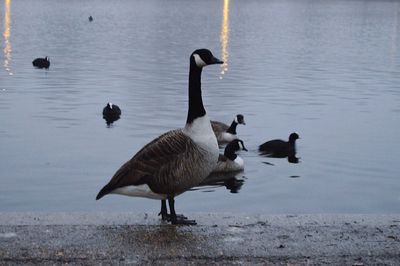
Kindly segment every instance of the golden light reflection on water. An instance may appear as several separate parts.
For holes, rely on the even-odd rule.
[[[223,77],[228,70],[228,60],[229,54],[228,50],[229,32],[229,0],[223,0],[223,13],[221,29],[220,37],[221,49],[222,59],[224,62],[221,66],[220,79],[223,79]]]
[[[11,31],[10,28],[11,21],[10,16],[10,8],[11,0],[5,0],[4,3],[4,29],[3,33],[4,41],[4,50],[3,48],[4,56],[4,66],[7,72],[11,75],[13,74],[10,67],[11,59],[11,54],[12,50],[10,40]]]

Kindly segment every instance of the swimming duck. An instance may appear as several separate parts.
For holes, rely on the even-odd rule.
[[[232,141],[225,147],[224,154],[220,154],[219,156],[217,165],[213,171],[213,173],[216,172],[227,172],[240,171],[244,169],[244,162],[242,158],[236,154],[236,152],[242,150],[247,151],[242,140],[238,139],[236,139]]]
[[[50,65],[50,62],[48,57],[47,56],[44,58],[37,58],[32,61],[33,66],[37,67],[38,68],[44,68],[48,69]]]
[[[111,125],[111,124],[119,119],[120,119],[121,111],[121,109],[116,105],[109,102],[103,109],[103,117],[106,121],[107,125]]]
[[[168,131],[146,145],[140,150],[116,172],[107,185],[102,188],[95,199],[97,200],[108,194],[113,193],[131,196],[144,197],[161,200],[161,209],[160,214],[162,219],[175,224],[193,225],[197,223],[182,215],[177,215],[175,211],[175,197],[182,193],[199,184],[208,176],[215,167],[218,160],[219,150],[216,138],[212,130],[209,118],[203,105],[201,93],[201,74],[204,66],[224,63],[218,59],[207,49],[200,49],[194,51],[190,56],[188,113],[185,128]],[[168,199],[170,214],[168,214],[166,203]]]
[[[296,153],[295,143],[298,138],[299,140],[299,135],[296,133],[291,133],[288,141],[286,141],[278,139],[268,141],[259,146],[259,151],[260,153],[269,157],[284,158],[290,156],[294,156]]]
[[[242,124],[245,125],[244,116],[241,114],[237,114],[232,122],[230,126],[221,122],[217,121],[211,121],[211,124],[214,132],[217,138],[218,143],[221,144],[229,142],[237,138],[237,135],[236,128],[238,124]]]

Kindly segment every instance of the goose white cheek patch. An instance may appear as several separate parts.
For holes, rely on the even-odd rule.
[[[195,60],[196,65],[199,67],[204,67],[206,64],[201,58],[198,54],[193,54],[193,56]]]
[[[241,142],[239,140],[238,145],[239,143],[239,149],[242,150],[243,150],[244,147],[243,146]]]

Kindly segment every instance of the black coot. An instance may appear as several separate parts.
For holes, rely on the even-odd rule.
[[[48,57],[47,56],[44,58],[37,58],[32,61],[33,66],[37,67],[38,68],[44,68],[48,69],[50,65],[50,62]]]
[[[121,114],[121,110],[118,106],[111,103],[108,103],[103,109],[103,117],[106,121],[107,125],[111,125],[111,124],[119,119]]]
[[[295,155],[296,154],[296,150],[295,143],[298,138],[299,140],[299,135],[297,133],[293,133],[289,135],[289,140],[287,141],[282,140],[278,139],[268,141],[259,146],[259,152],[263,155],[268,156],[266,157],[283,158],[287,157],[289,158],[289,162],[297,163],[298,161]]]

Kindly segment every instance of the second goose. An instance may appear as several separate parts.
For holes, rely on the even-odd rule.
[[[222,144],[227,143],[237,138],[237,135],[236,128],[238,124],[242,124],[245,125],[244,116],[241,114],[237,114],[233,120],[230,126],[221,122],[217,121],[211,121],[211,125],[214,132],[216,136],[218,143],[218,144]]]
[[[220,154],[219,156],[217,165],[213,171],[213,173],[224,172],[229,172],[240,171],[244,169],[244,163],[243,159],[236,154],[236,152],[241,150],[248,151],[245,147],[243,141],[239,139],[236,139],[232,141],[225,147],[224,154]]]

